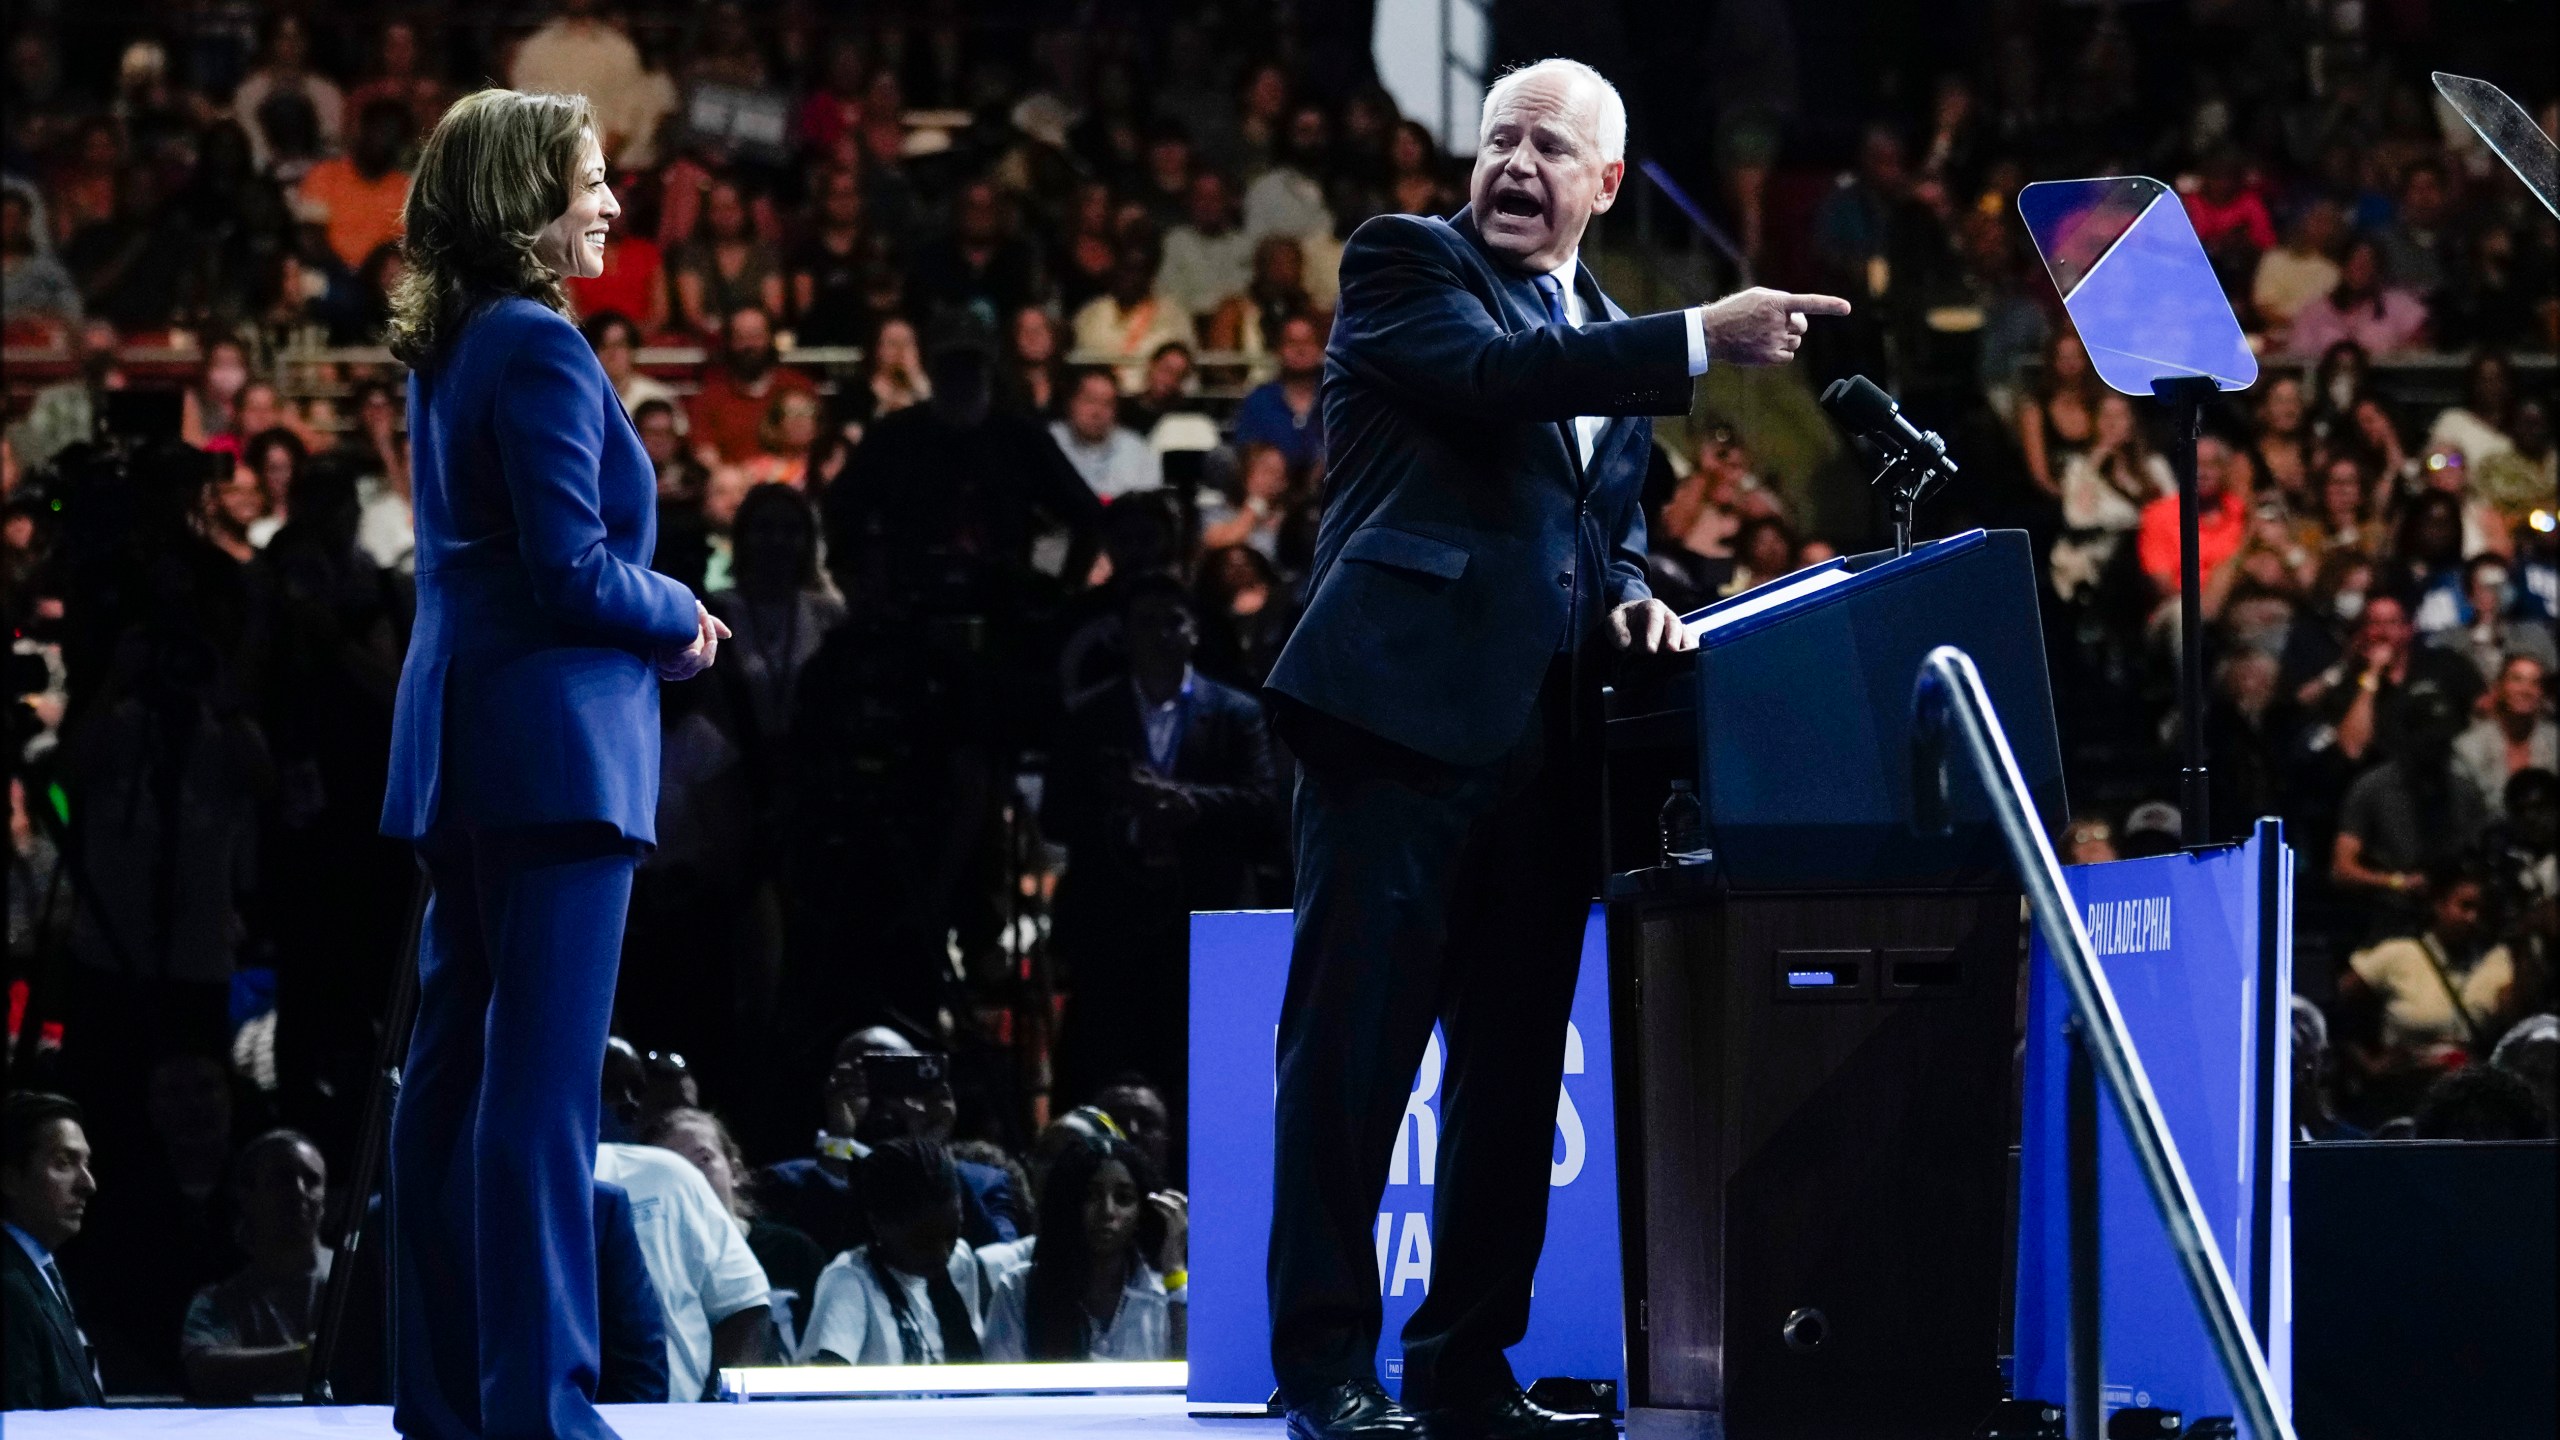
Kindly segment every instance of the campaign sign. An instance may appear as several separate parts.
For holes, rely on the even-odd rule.
[[[2291,1410],[2290,1123],[2291,857],[2276,823],[2264,821],[2249,842],[2199,852],[2067,868],[2065,876],[2235,1291],[2264,1349],[2279,1408]],[[2104,1409],[2154,1405],[2196,1417],[2238,1414],[2205,1325],[2136,1163],[2118,1106],[2100,1086],[2099,1167]],[[2013,1393],[2060,1403],[2066,1396],[2069,1285],[2065,1107],[2068,1001],[2050,953],[2038,937],[2031,960],[2024,1074]]]
[[[1290,953],[1292,915],[1284,910],[1194,914],[1191,959],[1189,1401],[1201,1409],[1260,1409],[1275,1389],[1269,1360],[1266,1258],[1271,1215],[1276,1035]],[[1549,1222],[1527,1335],[1509,1356],[1524,1384],[1549,1376],[1624,1381],[1605,931],[1596,905],[1586,927],[1551,1157]],[[1433,1254],[1431,1219],[1444,1050],[1436,1032],[1420,1062],[1373,1231],[1384,1310],[1378,1373],[1392,1393],[1403,1378],[1399,1333],[1428,1290]]]

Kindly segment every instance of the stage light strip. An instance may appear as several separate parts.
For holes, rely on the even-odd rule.
[[[970,1396],[1077,1393],[1180,1393],[1188,1387],[1187,1362],[1118,1362],[1100,1361],[945,1365],[761,1367],[723,1369],[719,1373],[720,1396],[726,1400],[857,1398],[895,1396]]]

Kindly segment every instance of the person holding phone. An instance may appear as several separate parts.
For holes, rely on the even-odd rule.
[[[430,892],[419,941],[419,1003],[388,1156],[396,1429],[414,1440],[468,1440],[485,1435],[603,1440],[614,1434],[593,1405],[599,1358],[594,1192],[603,1055],[635,862],[655,840],[660,684],[708,670],[726,631],[681,583],[648,569],[655,541],[655,470],[596,357],[568,316],[567,277],[596,277],[618,205],[607,183],[596,115],[586,98],[486,89],[453,105],[427,140],[403,214],[405,274],[392,299],[389,348],[411,368],[408,404],[417,531],[417,622],[399,686],[382,831],[416,845]]]

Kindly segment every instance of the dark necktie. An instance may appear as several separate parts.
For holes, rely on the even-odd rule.
[[[83,1349],[83,1358],[87,1361],[93,1381],[98,1379],[95,1349],[78,1323],[65,1280],[49,1255],[42,1263],[41,1271]]]
[[[1569,327],[1570,323],[1564,301],[1561,283],[1553,273],[1533,276],[1533,283],[1543,301],[1548,321],[1551,325]]]

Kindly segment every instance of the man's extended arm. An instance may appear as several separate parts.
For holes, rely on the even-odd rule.
[[[1335,350],[1354,371],[1435,409],[1475,418],[1542,421],[1686,411],[1690,385],[1688,323],[1679,312],[1573,326],[1542,326],[1509,334],[1466,283],[1443,240],[1416,216],[1388,215],[1363,223],[1343,252]]]

